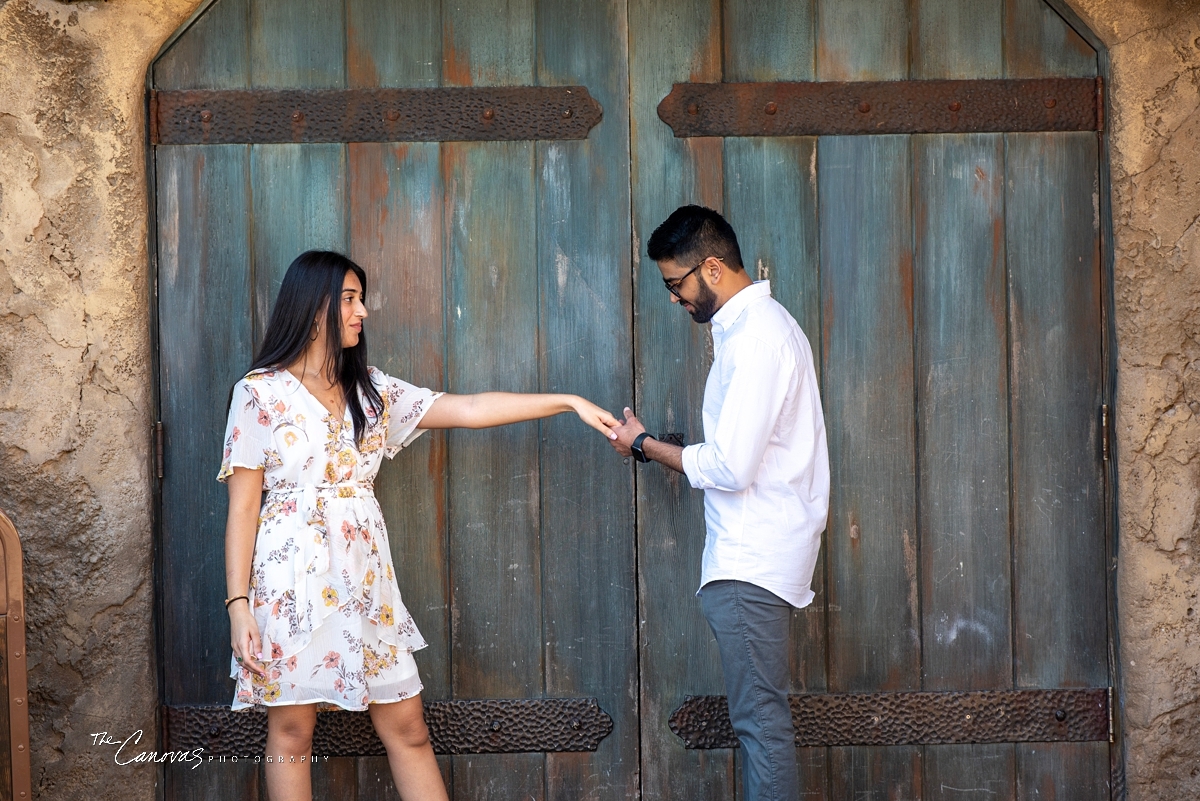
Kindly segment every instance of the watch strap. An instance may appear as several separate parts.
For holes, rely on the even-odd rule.
[[[631,450],[638,461],[647,464],[650,460],[644,452],[642,446],[644,441],[648,438],[654,439],[648,432],[643,432],[636,437],[631,446]]]

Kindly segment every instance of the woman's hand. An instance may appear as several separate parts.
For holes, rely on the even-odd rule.
[[[262,659],[260,633],[255,619],[250,611],[248,600],[240,599],[232,603],[229,610],[231,634],[231,645],[236,661],[260,676],[266,676],[265,668],[255,660]]]
[[[622,423],[607,411],[584,398],[577,396],[571,396],[571,406],[583,422],[600,432],[608,439],[612,440],[617,436],[611,429]]]

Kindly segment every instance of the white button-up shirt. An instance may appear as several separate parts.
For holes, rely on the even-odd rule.
[[[771,297],[769,283],[761,280],[735,294],[711,319],[715,357],[704,392],[703,419],[705,442],[685,447],[682,456],[683,469],[693,487],[705,490],[706,542],[702,565],[701,586],[715,580],[740,580],[765,588],[798,608],[812,602],[811,582],[828,513],[830,480],[827,441],[812,352],[807,338],[786,309]]]

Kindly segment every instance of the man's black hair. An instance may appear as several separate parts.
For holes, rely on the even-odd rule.
[[[677,209],[655,229],[648,242],[647,249],[649,257],[657,262],[673,260],[682,266],[691,267],[708,257],[718,257],[727,267],[739,271],[743,269],[742,258],[736,236],[732,228],[719,212],[697,205],[686,205]]]

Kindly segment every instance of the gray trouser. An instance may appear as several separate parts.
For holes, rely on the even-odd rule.
[[[724,580],[707,583],[701,590],[701,608],[714,634],[720,653],[731,721],[743,754],[744,797],[746,801],[797,801],[799,795],[796,748],[787,696],[789,685],[789,640],[791,605],[767,590],[747,582]]]

